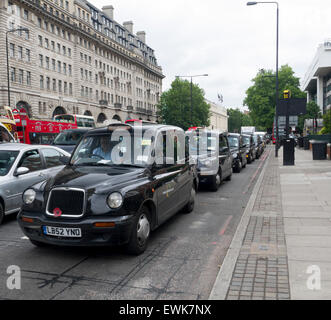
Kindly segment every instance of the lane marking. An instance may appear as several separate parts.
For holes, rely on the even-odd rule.
[[[234,216],[229,216],[228,218],[222,227],[222,228],[219,233],[220,236],[224,235],[225,232],[229,224],[233,217]]]

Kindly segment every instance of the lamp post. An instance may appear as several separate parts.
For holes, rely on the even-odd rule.
[[[278,115],[278,107],[279,87],[278,69],[279,45],[279,6],[278,2],[273,1],[267,2],[262,1],[264,2],[248,2],[246,6],[250,6],[260,4],[276,4],[277,8],[277,12],[276,41],[276,106],[275,110],[276,122],[276,138],[275,153],[275,157],[278,157],[279,139]]]
[[[18,29],[13,29],[6,32],[6,47],[7,65],[7,76],[8,94],[8,106],[10,107],[11,102],[10,99],[10,84],[9,67],[9,62],[8,45],[8,34],[11,33],[19,31],[22,31],[29,32],[29,29],[25,28],[16,28]]]
[[[208,75],[209,74],[204,74],[202,75],[185,76],[176,76],[176,78],[191,78],[190,88],[190,92],[191,108],[191,126],[193,126],[193,78],[196,77],[207,77]]]

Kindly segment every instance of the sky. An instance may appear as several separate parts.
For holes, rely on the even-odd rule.
[[[114,5],[114,18],[119,24],[129,20],[134,22],[134,33],[141,31],[146,31],[146,44],[155,50],[156,57],[165,77],[163,81],[163,91],[168,90],[176,75],[193,75],[208,74],[208,77],[202,77],[194,78],[194,82],[204,89],[206,98],[214,102],[218,102],[218,94],[223,96],[223,107],[246,109],[243,105],[246,90],[252,85],[252,80],[260,69],[276,69],[276,4],[260,4],[253,6],[246,6],[247,1],[237,0],[101,0],[88,0],[100,9],[106,5]],[[289,64],[293,69],[296,76],[302,79],[313,59],[319,44],[331,38],[331,0],[279,0],[280,15],[279,54],[279,66]]]

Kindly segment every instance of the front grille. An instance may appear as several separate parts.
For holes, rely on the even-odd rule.
[[[84,210],[85,194],[84,190],[70,189],[54,189],[50,191],[49,199],[47,209],[47,213],[54,216],[53,209],[59,208],[62,212],[61,216],[75,217],[79,217],[84,214]]]

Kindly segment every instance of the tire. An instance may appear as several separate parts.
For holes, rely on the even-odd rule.
[[[136,216],[133,225],[129,242],[126,246],[126,250],[129,254],[136,255],[140,255],[145,251],[147,247],[151,229],[151,222],[150,213],[147,207],[143,206],[139,213]]]
[[[2,223],[5,215],[4,210],[2,204],[0,204],[0,226]]]
[[[210,178],[210,190],[216,192],[220,186],[221,185],[222,177],[221,179],[221,174],[219,171],[218,173]]]
[[[232,179],[232,170],[231,168],[231,174],[224,180],[228,181],[231,181]]]
[[[238,161],[236,167],[234,169],[235,174],[236,173],[240,173],[242,168],[242,164],[241,161]]]
[[[193,185],[191,189],[190,198],[188,202],[183,209],[183,213],[187,214],[192,212],[194,209],[195,202],[196,190],[195,186]]]
[[[37,247],[45,247],[48,245],[46,244],[45,243],[30,239],[29,239],[32,244]]]

